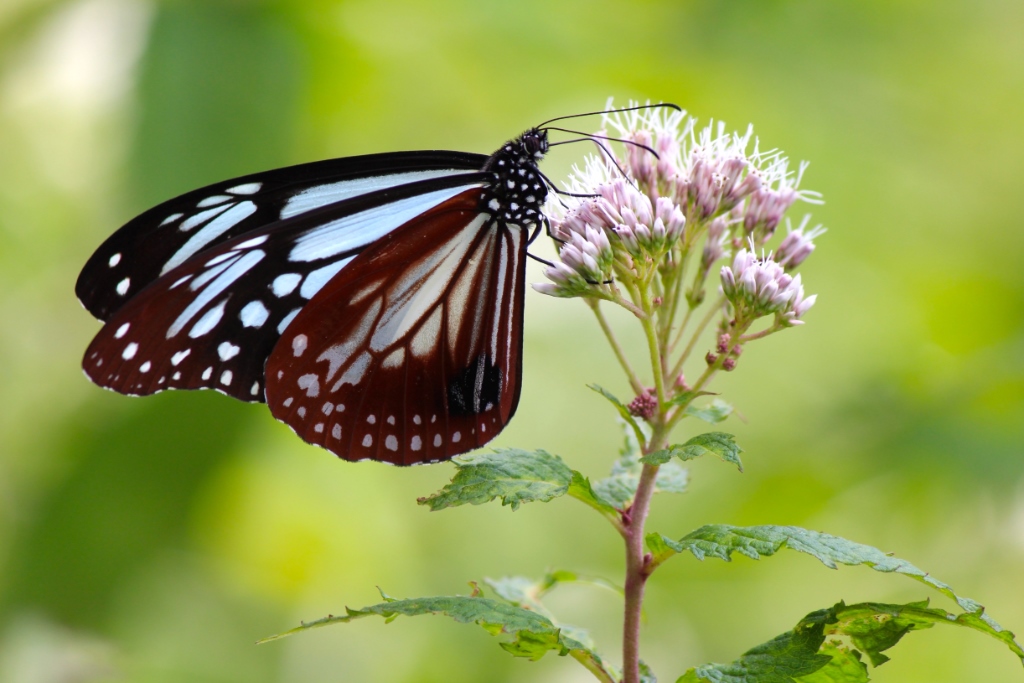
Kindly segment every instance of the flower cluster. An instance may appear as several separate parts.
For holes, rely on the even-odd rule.
[[[785,326],[803,324],[801,317],[815,303],[816,295],[805,297],[799,274],[792,276],[787,273],[784,266],[768,257],[757,258],[752,250],[742,249],[735,255],[731,266],[725,266],[721,268],[722,291],[735,310],[736,321],[751,321],[766,315],[775,314],[778,324]]]
[[[604,116],[605,129],[593,137],[599,152],[574,169],[563,193],[552,193],[545,209],[559,258],[544,271],[549,281],[533,287],[552,296],[584,298],[592,308],[636,394],[626,408],[632,416],[652,422],[681,420],[682,411],[719,371],[734,371],[747,343],[804,322],[803,317],[815,303],[816,295],[806,296],[800,275],[795,272],[815,250],[815,239],[824,231],[819,225],[810,229],[807,216],[794,228],[785,215],[796,201],[819,203],[819,194],[799,188],[806,164],[794,168],[779,150],[762,152],[751,128],[742,133],[729,133],[721,121],[698,130],[692,117],[669,108],[649,106],[609,112]],[[629,310],[643,326],[655,381],[651,389],[636,374],[598,305],[605,300]],[[713,324],[718,330],[716,344],[704,354],[705,368],[690,384],[682,372]],[[781,224],[787,233],[770,248]]]
[[[697,130],[692,116],[661,107],[605,114],[604,123],[613,138],[623,141],[624,158],[619,158],[597,137],[600,154],[590,156],[582,167],[575,167],[566,188],[567,196],[552,195],[546,210],[561,259],[544,272],[551,282],[533,286],[542,292],[556,296],[581,296],[615,300],[614,282],[648,281],[652,269],[680,268],[702,239],[695,279],[685,293],[692,306],[704,300],[705,281],[715,263],[749,241],[760,248],[771,239],[787,211],[796,200],[818,202],[818,193],[798,189],[806,163],[791,171],[788,159],[779,151],[762,152],[751,128],[742,134],[727,132],[722,122]],[[803,225],[790,233],[779,248],[780,263],[790,271],[810,254],[817,231],[805,231]]]

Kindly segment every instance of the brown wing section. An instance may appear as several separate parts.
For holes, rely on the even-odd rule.
[[[324,286],[287,327],[270,356],[266,369],[266,398],[272,413],[308,442],[324,447],[347,460],[369,459],[405,465],[444,460],[483,445],[499,433],[513,416],[520,396],[526,238],[519,227],[497,223],[480,211],[481,190],[475,189],[460,194],[397,229],[367,249]]]

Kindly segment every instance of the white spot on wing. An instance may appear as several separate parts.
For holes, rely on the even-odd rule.
[[[151,369],[152,365],[150,361],[146,361],[141,365],[139,369],[141,373],[146,373]]]
[[[212,375],[213,368],[211,367],[207,367],[203,372],[201,376],[202,380],[209,380]]]
[[[119,295],[124,296],[127,292],[129,288],[130,284],[130,278],[125,278],[116,285],[116,290]]]
[[[261,235],[241,243],[232,248],[236,251],[243,250],[262,244],[267,241],[269,235]]]
[[[265,322],[269,315],[269,311],[261,301],[256,300],[248,303],[243,307],[239,314],[240,319],[244,327],[261,327]]]
[[[165,218],[159,225],[162,226],[172,222],[182,217],[184,215],[181,213],[173,213]]]
[[[341,435],[342,429],[340,424],[337,423],[333,426],[331,434],[334,439],[340,439]]]
[[[221,204],[232,199],[231,197],[224,195],[216,195],[205,198],[197,203],[197,207],[204,208]]]
[[[403,347],[399,347],[385,358],[381,363],[381,367],[385,369],[392,369],[400,367],[403,365],[405,358],[405,351]]]
[[[225,299],[202,315],[189,332],[188,336],[192,338],[197,338],[210,332],[220,321],[224,313]]]
[[[254,382],[251,388],[250,393],[254,396],[258,395],[259,389],[259,382],[257,381],[255,382]]]
[[[433,447],[437,447],[441,446],[442,442],[442,438],[440,434],[436,434],[433,441]]]
[[[371,424],[371,425],[376,423],[376,419],[375,415],[370,414],[366,419],[367,423]]]
[[[373,438],[371,434],[366,434],[363,439],[362,444],[364,447],[368,447],[372,446]]]
[[[393,435],[388,435],[385,440],[385,446],[388,450],[393,451],[397,451],[398,445],[397,438]]]
[[[461,439],[461,433],[457,430],[452,436],[452,443],[458,443]]]
[[[418,358],[423,358],[431,354],[438,344],[440,332],[442,308],[439,305],[413,337],[410,343],[410,351],[412,355]]]
[[[185,350],[177,352],[172,355],[171,360],[172,366],[176,366],[180,364],[190,353],[190,349],[185,349]]]
[[[254,194],[260,190],[262,183],[260,182],[252,182],[250,183],[241,184],[227,189],[225,191],[230,193],[244,195],[249,195]]]
[[[302,276],[296,273],[288,273],[277,276],[274,280],[271,285],[272,290],[274,295],[278,297],[283,297],[289,294],[294,290],[301,280]]]
[[[324,425],[321,421],[321,423],[316,423],[314,427],[314,431],[317,433],[322,433],[323,431]]]
[[[238,355],[240,347],[224,340],[217,348],[218,354],[222,361],[226,361]]]
[[[113,268],[119,263],[122,257],[121,253],[115,253],[109,258],[108,263],[109,267]]]
[[[225,385],[225,386],[230,385],[233,377],[233,374],[231,370],[225,370],[222,374],[220,378],[221,383]]]
[[[307,348],[308,340],[305,334],[300,334],[293,337],[292,344],[293,352],[295,357],[300,357]]]
[[[422,441],[420,436],[416,435],[411,438],[410,445],[411,451],[417,451],[421,450],[422,446]]]
[[[298,378],[297,383],[300,388],[305,390],[307,397],[313,398],[318,396],[320,392],[319,377],[315,374],[309,373],[303,375]]]
[[[134,342],[130,342],[125,348],[122,353],[122,357],[126,360],[130,360],[136,355],[139,345]]]
[[[115,331],[114,337],[118,339],[122,338],[127,332],[130,327],[130,323],[125,322]]]

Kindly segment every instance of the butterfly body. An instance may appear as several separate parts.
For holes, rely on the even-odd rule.
[[[267,401],[273,414],[306,440],[350,460],[371,459],[403,465],[444,460],[488,442],[513,416],[520,395],[526,248],[531,230],[540,224],[547,188],[537,164],[549,147],[545,130],[531,129],[488,157],[456,152],[408,152],[331,160],[251,175],[196,190],[146,211],[110,237],[89,260],[75,288],[85,308],[106,323],[87,350],[82,367],[95,383],[124,394],[145,395],[171,388],[212,388],[244,401]]]

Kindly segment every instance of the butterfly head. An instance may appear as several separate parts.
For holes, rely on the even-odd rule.
[[[486,211],[502,223],[517,225],[526,228],[536,225],[540,219],[540,211],[547,195],[547,186],[537,164],[549,149],[546,129],[534,128],[527,131],[517,138],[506,143],[487,160],[483,170],[492,173],[494,177],[486,191],[483,200]]]
[[[548,151],[549,147],[547,133],[546,129],[533,128],[523,133],[519,140],[523,146],[524,152],[536,161],[541,160]]]

